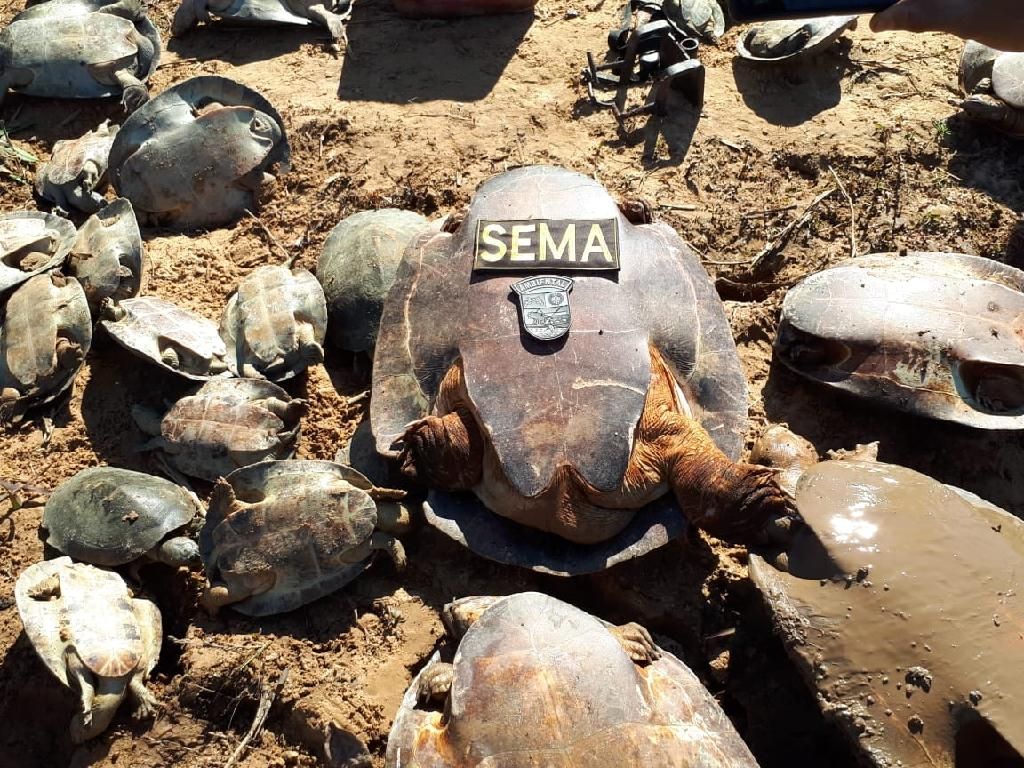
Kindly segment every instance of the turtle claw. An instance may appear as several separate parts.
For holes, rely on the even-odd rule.
[[[660,651],[654,643],[647,629],[637,623],[631,622],[617,627],[613,627],[609,630],[616,638],[630,659],[636,663],[647,664],[657,660],[661,655]]]
[[[417,692],[417,700],[422,704],[427,704],[434,700],[442,700],[446,698],[452,686],[454,677],[454,668],[451,664],[437,663],[425,669],[420,677]]]

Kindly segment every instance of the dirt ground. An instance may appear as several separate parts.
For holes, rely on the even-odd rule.
[[[968,251],[1024,267],[1024,155],[1017,144],[955,118],[957,40],[940,35],[872,37],[864,25],[807,69],[756,71],[733,60],[736,30],[700,55],[707,68],[706,104],[699,119],[682,103],[672,116],[619,132],[610,112],[590,106],[579,78],[588,49],[600,53],[619,10],[615,2],[540,1],[536,15],[445,22],[401,20],[386,0],[357,0],[346,54],[333,58],[319,29],[201,27],[179,41],[168,38],[175,0],[158,0],[151,13],[167,44],[151,93],[202,72],[226,75],[260,90],[284,116],[294,164],[255,218],[209,233],[144,232],[149,263],[145,289],[217,320],[225,298],[250,269],[297,253],[299,265],[312,269],[328,232],[343,216],[369,208],[398,205],[435,217],[459,210],[482,180],[515,165],[552,162],[593,175],[620,197],[643,197],[699,251],[723,296],[750,383],[752,437],[768,422],[787,422],[823,450],[880,439],[882,459],[907,465],[968,489],[1019,514],[1024,510],[1024,447],[1018,434],[987,433],[880,412],[798,380],[771,363],[771,344],[783,294],[800,277],[856,253],[900,249]],[[66,735],[75,699],[41,666],[24,635],[12,596],[15,577],[43,556],[38,503],[14,511],[0,504],[0,768],[71,766],[222,766],[244,738],[258,706],[287,670],[265,725],[235,765],[381,765],[390,723],[412,675],[444,641],[438,610],[452,597],[540,588],[614,621],[640,620],[693,668],[719,699],[763,766],[852,766],[851,751],[819,713],[774,639],[745,574],[745,551],[696,537],[596,576],[565,581],[491,564],[467,553],[435,531],[421,528],[406,538],[410,566],[400,575],[382,560],[348,588],[291,614],[252,621],[229,612],[212,621],[196,609],[199,578],[153,566],[142,573],[164,613],[167,636],[151,686],[162,705],[156,721],[134,723],[124,711],[104,737],[76,749]],[[158,405],[188,388],[134,359],[99,334],[68,404],[54,414],[51,436],[40,419],[0,431],[0,478],[50,489],[85,467],[103,464],[153,471],[128,411],[133,403]],[[288,388],[311,401],[298,456],[332,459],[367,411],[347,399],[368,389],[368,361],[330,351],[326,364]],[[117,104],[39,100],[11,96],[0,112],[15,146],[45,159],[56,140],[80,136],[106,118],[123,119]],[[0,175],[0,209],[34,208],[31,186],[14,177],[32,172],[5,159],[12,173]],[[778,254],[752,273],[749,265],[816,197],[835,187]],[[22,5],[0,0],[0,22],[6,23]]]

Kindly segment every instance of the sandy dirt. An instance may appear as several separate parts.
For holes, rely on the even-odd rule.
[[[224,74],[260,90],[284,116],[294,164],[255,218],[212,232],[144,231],[149,267],[144,289],[217,320],[225,298],[252,268],[297,254],[299,265],[312,269],[329,229],[347,214],[384,205],[412,208],[432,217],[459,211],[482,180],[516,165],[553,162],[593,175],[622,198],[643,197],[700,252],[725,301],[751,388],[751,437],[769,421],[785,421],[823,450],[880,439],[881,456],[966,488],[1019,514],[1024,510],[1024,445],[1016,434],[984,433],[877,411],[804,382],[771,363],[771,343],[784,290],[803,276],[856,253],[903,248],[964,251],[1024,266],[1024,155],[1014,143],[953,117],[959,42],[940,35],[873,37],[863,25],[808,69],[755,71],[733,60],[736,31],[701,54],[707,70],[706,104],[699,120],[683,103],[671,117],[619,131],[610,113],[590,105],[579,77],[587,49],[601,53],[619,11],[615,3],[540,2],[536,15],[451,22],[401,20],[386,0],[357,0],[345,56],[333,58],[319,29],[240,30],[214,24],[170,41],[174,0],[158,0],[151,12],[168,48],[150,86],[153,94],[196,73]],[[770,631],[746,576],[745,551],[696,536],[594,577],[564,581],[487,563],[427,528],[406,537],[410,567],[399,575],[382,559],[350,587],[292,614],[252,621],[231,613],[210,620],[195,608],[200,578],[153,566],[144,571],[146,588],[163,609],[167,638],[151,685],[162,706],[156,722],[135,723],[123,711],[103,738],[75,748],[66,736],[75,698],[44,670],[23,633],[12,596],[15,576],[42,556],[39,504],[0,505],[0,767],[224,765],[247,733],[261,696],[275,695],[266,726],[235,763],[246,768],[292,765],[381,765],[390,723],[409,680],[436,648],[446,646],[438,611],[451,597],[542,589],[612,620],[644,622],[706,681],[764,766],[851,766],[851,751],[817,710]],[[0,478],[49,489],[86,467],[105,464],[156,472],[128,415],[131,404],[161,405],[189,388],[138,361],[99,334],[68,403],[52,414],[52,435],[39,419],[0,431]],[[311,401],[297,455],[332,459],[367,411],[347,399],[368,389],[369,361],[331,351],[325,364],[288,388]],[[105,119],[123,120],[118,104],[40,100],[11,96],[0,113],[16,146],[45,159],[56,140],[79,136]],[[13,178],[32,169],[15,165],[0,177],[0,205],[4,211],[35,207],[30,186]],[[752,260],[818,196],[836,186],[783,248],[752,272]],[[0,22],[6,23],[22,6],[0,0]]]

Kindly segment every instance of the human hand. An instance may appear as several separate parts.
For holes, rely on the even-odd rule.
[[[900,0],[896,4],[872,17],[870,25],[874,32],[901,30],[916,32],[936,31],[949,33],[965,39],[972,39],[989,46],[1004,51],[1024,51],[1024,13],[1021,6],[1021,0]]]

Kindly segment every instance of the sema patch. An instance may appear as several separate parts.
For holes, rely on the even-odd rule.
[[[619,270],[619,251],[617,219],[589,220],[548,220],[544,219],[495,221],[482,219],[477,222],[475,246],[474,270]]]

